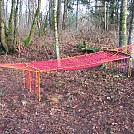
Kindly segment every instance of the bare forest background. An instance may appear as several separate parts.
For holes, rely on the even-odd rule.
[[[22,0],[0,0],[0,54],[9,53],[14,53],[16,52],[21,53],[22,48],[29,46],[31,43],[31,41],[36,41],[36,43],[38,39],[43,46],[42,49],[46,49],[46,54],[47,52],[49,56],[50,51],[55,55],[54,57],[59,59],[61,56],[64,57],[64,51],[71,51],[74,46],[79,44],[83,42],[86,44],[86,48],[91,46],[99,48],[104,47],[119,47],[129,44],[134,44],[134,0]],[[68,46],[71,45],[70,50],[65,46]]]

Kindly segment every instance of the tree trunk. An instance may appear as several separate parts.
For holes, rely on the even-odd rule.
[[[130,25],[129,32],[128,41],[128,45],[133,44],[134,44],[134,0],[132,0],[131,9],[131,16]],[[132,61],[132,75],[134,75],[134,47],[131,47],[129,51],[130,51],[131,56],[133,60]]]
[[[58,0],[57,9],[57,22],[58,30],[60,27],[60,21],[61,9],[61,0]]]
[[[134,0],[133,1],[133,3],[130,5],[132,5],[131,8],[131,16],[130,25],[129,32],[128,41],[128,45],[133,44],[134,44],[134,4]]]
[[[28,19],[28,5],[27,0],[26,0],[26,4],[25,17],[25,27],[28,31],[29,30]]]
[[[28,27],[32,26],[31,25],[32,19],[32,14],[31,9],[32,11],[31,6],[31,2],[32,1],[28,0]]]
[[[14,35],[13,30],[13,20],[14,12],[15,4],[15,0],[12,0],[11,12],[10,15],[8,27],[8,43],[7,43],[10,51],[14,50],[13,49],[13,45],[14,47],[13,42],[13,33]]]
[[[47,25],[48,23],[47,24],[48,20],[48,13],[49,15],[48,11],[47,13],[43,20],[42,21],[41,26],[39,30],[39,37],[45,34]]]
[[[16,6],[14,14],[14,35],[13,46],[12,50],[13,48],[12,52],[14,52],[16,48],[17,40],[18,24],[18,12],[19,0],[17,0]]]
[[[121,2],[121,6],[120,21],[119,36],[119,47],[121,47],[127,45],[127,37],[126,33],[127,27],[126,25],[127,21],[127,0],[122,0]]]
[[[29,35],[25,40],[24,38],[24,45],[27,46],[30,44],[35,32],[35,28],[37,23],[38,17],[40,10],[41,4],[41,0],[38,0],[38,6],[34,16],[34,18],[31,28]]]
[[[5,7],[6,5],[5,10],[5,24],[8,24],[8,20],[7,22],[8,18],[8,3],[7,5],[8,1],[6,1],[6,3]]]
[[[116,14],[117,19],[117,23],[119,26],[119,6],[117,7],[116,11],[116,13],[117,15]],[[119,5],[119,3],[120,0],[117,0],[118,5]]]
[[[78,12],[79,4],[79,0],[77,0],[76,8],[77,6],[76,11],[76,30],[78,30]]]
[[[22,0],[20,0],[19,9],[19,29],[22,29],[22,18],[21,20],[22,16],[22,7],[23,5]]]
[[[54,23],[53,16],[54,16],[53,13],[53,0],[49,0],[49,24],[51,29],[53,30],[54,28],[54,26],[53,21]]]
[[[116,12],[115,10],[116,8],[115,4],[115,0],[111,0],[109,4],[110,4],[110,14],[111,24],[114,24],[114,12]],[[117,13],[118,13],[119,12],[117,12]]]
[[[106,9],[107,11],[106,6],[106,0],[104,0],[104,30],[107,31],[107,16]]]
[[[68,0],[64,0],[64,8],[63,19],[62,26],[62,30],[65,30],[66,26],[67,16],[67,10]]]
[[[2,50],[2,46],[6,52],[7,54],[9,51],[8,46],[6,40],[6,34],[5,30],[4,17],[4,0],[0,0],[0,46]]]
[[[54,17],[54,31],[55,43],[56,53],[57,59],[60,59],[60,50],[58,38],[58,34],[57,23],[56,8],[56,0],[54,0],[53,3],[54,9],[53,7]]]
[[[106,12],[106,29],[108,32],[109,26],[109,8],[107,4],[106,9],[107,9]]]

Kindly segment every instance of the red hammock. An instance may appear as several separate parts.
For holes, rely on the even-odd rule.
[[[51,60],[36,62],[25,63],[11,64],[0,64],[0,67],[13,68],[23,70],[27,72],[27,74],[26,76],[28,88],[30,88],[30,92],[31,90],[31,79],[30,72],[36,72],[36,84],[38,92],[38,96],[40,100],[40,72],[60,71],[65,70],[76,70],[80,69],[93,67],[110,62],[116,61],[124,59],[130,59],[130,56],[127,54],[117,51],[109,51],[105,50],[107,51],[102,51],[90,54],[88,54],[77,56],[66,58],[65,58],[58,60]],[[122,48],[120,48],[118,49],[122,50]]]
[[[24,70],[33,71],[47,72],[54,71],[72,70],[76,70],[80,69],[93,67],[110,62],[119,60],[123,59],[127,59],[131,57],[130,56],[126,54],[120,52],[112,51],[100,51],[95,53],[82,55],[73,57],[65,58],[58,60],[51,60],[36,62],[25,63],[13,64],[0,64],[0,67],[13,68]]]

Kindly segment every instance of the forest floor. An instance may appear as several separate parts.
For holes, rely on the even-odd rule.
[[[134,81],[132,77],[128,78],[126,74],[122,73],[117,73],[106,68],[94,67],[96,68],[80,69],[82,70],[59,72],[54,72],[43,74],[41,81],[41,101],[39,102],[35,93],[30,93],[27,89],[23,90],[22,81],[22,77],[21,79],[22,72],[18,70],[9,69],[5,69],[1,68],[0,71],[1,80],[0,81],[0,134],[133,134],[134,132]],[[52,52],[45,48],[42,43],[34,41],[30,46],[26,48],[21,50],[20,54],[10,55],[6,55],[0,56],[0,63],[11,63],[33,61],[37,61],[52,58]],[[64,43],[64,48],[65,49],[61,48],[62,52],[62,57],[72,56],[82,54],[69,42]],[[49,46],[51,44],[49,39]]]

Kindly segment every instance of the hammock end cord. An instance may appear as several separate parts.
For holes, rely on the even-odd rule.
[[[37,92],[38,96],[38,100],[41,101],[41,95],[40,91],[41,93],[40,86],[40,79],[41,75],[40,77],[41,71],[33,67],[32,68],[32,72],[35,72],[36,74],[36,82],[35,80]],[[30,78],[28,79],[28,83],[30,91],[31,92],[32,91],[31,80],[31,72],[30,74],[31,69],[30,71],[28,70],[27,74],[29,75],[26,77]],[[29,65],[25,64],[26,67],[29,68]]]
[[[128,77],[131,77],[132,75],[132,59],[133,61],[132,57],[129,58],[128,69]]]
[[[41,101],[41,94],[40,91],[41,93],[40,86],[40,74],[41,72],[40,71],[36,71],[36,86],[38,94],[38,100]]]

